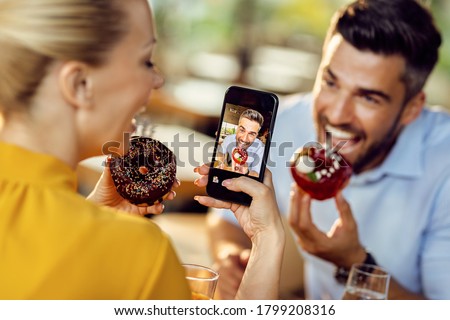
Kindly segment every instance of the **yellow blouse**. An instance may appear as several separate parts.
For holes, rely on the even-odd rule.
[[[0,299],[190,299],[190,292],[184,277],[184,272],[166,235],[151,221],[98,206],[86,200],[76,193],[76,175],[72,169],[60,161],[47,155],[30,152],[16,146],[0,143]]]

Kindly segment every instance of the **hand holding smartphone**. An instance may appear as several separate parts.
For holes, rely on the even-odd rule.
[[[222,186],[222,182],[227,179],[234,178],[244,175],[261,182],[263,181],[266,164],[270,148],[270,143],[275,121],[278,105],[278,98],[275,94],[236,86],[232,86],[226,91],[222,109],[221,116],[217,133],[213,156],[209,173],[206,190],[209,196],[222,200],[247,205],[251,204],[251,197],[244,193],[231,191]]]

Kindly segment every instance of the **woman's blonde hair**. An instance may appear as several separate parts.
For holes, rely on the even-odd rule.
[[[0,111],[6,115],[15,108],[27,105],[33,97],[51,62],[57,60],[63,61],[74,60],[85,62],[94,66],[101,65],[105,58],[105,54],[125,34],[126,24],[126,15],[122,8],[124,0],[0,0]]]

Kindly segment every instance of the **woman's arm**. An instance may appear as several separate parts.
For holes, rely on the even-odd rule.
[[[251,253],[241,284],[235,297],[237,299],[279,299],[279,286],[282,260],[285,242],[285,234],[273,189],[272,180],[270,171],[266,170],[263,184],[246,176],[223,181],[223,185],[230,190],[249,194],[253,199],[249,207],[219,200],[204,196],[194,197],[200,203],[210,207],[230,209],[235,215],[241,227],[252,243]],[[197,186],[205,186],[207,182],[208,167],[204,165],[195,170],[203,176],[196,181]]]

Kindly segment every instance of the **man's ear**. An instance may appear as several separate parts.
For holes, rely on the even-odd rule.
[[[76,108],[90,108],[92,105],[93,94],[92,82],[89,76],[89,69],[87,65],[83,63],[75,61],[71,61],[64,63],[59,72],[59,85],[64,99],[72,106]]]
[[[426,98],[426,94],[422,91],[412,98],[407,103],[407,104],[404,108],[401,121],[403,125],[406,125],[414,121],[420,114],[425,104]]]

